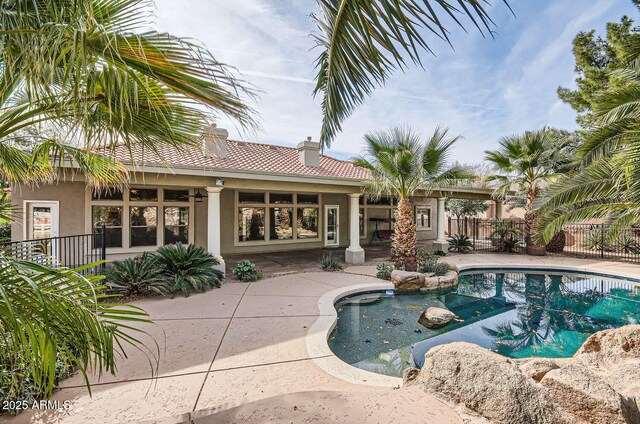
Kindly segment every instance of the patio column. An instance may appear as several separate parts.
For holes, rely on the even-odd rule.
[[[355,193],[353,194],[348,194],[349,198],[349,212],[350,244],[345,253],[345,262],[353,264],[362,264],[365,260],[365,253],[360,244],[359,217],[359,201],[360,193]]]
[[[503,201],[501,201],[497,200],[496,202],[495,200],[496,215],[496,219],[498,220],[502,220],[503,218]]]
[[[446,222],[445,205],[446,197],[439,197],[437,200],[437,239],[434,241],[433,246],[434,249],[443,251],[447,253],[449,245],[445,237],[445,228]]]
[[[220,232],[220,195],[223,187],[205,187],[208,194],[207,217],[207,244],[208,252],[219,260],[220,264],[216,268],[225,273],[225,263],[221,255]]]

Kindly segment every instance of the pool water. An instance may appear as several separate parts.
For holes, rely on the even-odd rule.
[[[386,375],[401,376],[403,369],[410,366],[421,367],[426,353],[431,347],[457,341],[474,343],[506,356],[516,358],[535,356],[542,357],[571,357],[589,336],[597,331],[640,322],[640,287],[638,283],[582,274],[530,271],[487,270],[461,273],[457,289],[446,293],[401,295],[373,292],[351,295],[340,300],[335,305],[339,319],[328,341],[331,350],[344,361],[359,368]],[[431,306],[444,307],[455,313],[460,319],[433,331],[417,323],[421,312]]]

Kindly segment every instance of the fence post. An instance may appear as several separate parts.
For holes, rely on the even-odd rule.
[[[600,248],[601,252],[601,258],[604,258],[605,239],[604,234],[604,224],[601,224],[601,244]]]
[[[101,267],[104,272],[106,265],[107,264],[103,261],[106,261],[106,226],[103,222],[101,225],[100,238],[100,260],[104,262],[102,263]]]

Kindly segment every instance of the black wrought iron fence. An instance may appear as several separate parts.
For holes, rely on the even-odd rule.
[[[572,224],[564,227],[563,231],[555,237],[547,246],[547,253],[562,256],[582,258],[597,258],[609,260],[640,262],[640,228],[627,228],[620,231],[614,238],[611,234],[611,228],[604,224]],[[501,221],[472,218],[460,219],[450,218],[448,225],[448,235],[467,235],[472,242],[476,251],[496,251],[505,250],[505,240],[508,247],[513,246],[513,252],[521,252],[525,251],[524,228],[524,222],[516,220],[505,220]]]
[[[0,243],[0,253],[6,257],[56,267],[78,268],[96,262],[106,260],[105,237],[105,232],[103,228],[91,234],[86,234],[56,237]],[[95,274],[102,271],[102,267],[92,267],[82,272],[86,274]]]

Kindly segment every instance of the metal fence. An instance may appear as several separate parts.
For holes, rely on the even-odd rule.
[[[6,257],[50,266],[56,268],[62,267],[71,268],[77,268],[106,259],[105,232],[103,228],[92,234],[76,235],[0,243],[0,253]],[[83,274],[95,274],[102,272],[102,267],[93,267],[83,271]]]
[[[640,228],[628,228],[621,230],[615,238],[611,237],[610,227],[603,224],[572,224],[564,227],[563,231],[557,237],[554,243],[547,245],[547,254],[580,258],[597,258],[608,260],[640,262]],[[504,226],[508,225],[514,229],[511,235],[516,245],[513,252],[521,252],[525,251],[524,228],[524,222],[517,220],[506,220],[501,223],[495,220],[487,220],[475,218],[449,218],[448,229],[448,235],[465,235],[469,237],[476,251],[499,251],[501,246],[501,232],[499,226],[504,231]]]

